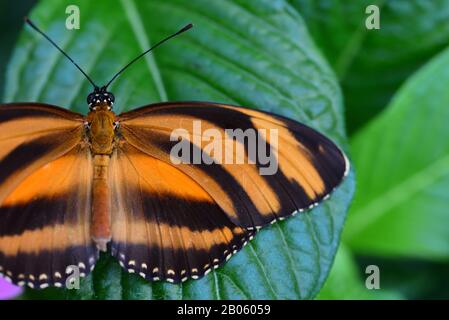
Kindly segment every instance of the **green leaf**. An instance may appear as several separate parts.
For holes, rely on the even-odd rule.
[[[384,290],[383,269],[381,269],[380,276],[380,289],[367,289],[365,282],[360,275],[364,273],[366,267],[362,269],[357,264],[349,249],[342,243],[339,248],[332,268],[328,278],[319,294],[318,293],[317,299],[324,300],[331,300],[335,299],[342,300],[383,299],[400,299],[401,295],[393,291],[388,290]]]
[[[446,87],[449,80],[449,51],[446,50],[410,79],[399,92],[385,112],[352,139],[353,159],[358,172],[358,189],[345,232],[345,238],[351,247],[361,253],[385,255],[397,255],[437,259],[447,259],[449,255],[449,213],[448,209],[449,167],[449,127],[446,122],[449,117],[449,92]]]
[[[65,30],[65,8],[60,1],[41,1],[30,16],[99,82],[105,82],[122,66],[159,39],[191,21],[197,26],[190,32],[168,43],[125,72],[111,88],[116,97],[115,112],[163,100],[212,100],[259,108],[294,118],[310,125],[331,137],[341,146],[346,144],[342,112],[341,94],[333,72],[318,53],[308,34],[301,17],[284,0],[232,1],[186,0],[118,1],[71,1],[81,9],[81,29],[73,31]],[[174,285],[167,283],[149,283],[138,277],[122,271],[114,259],[103,256],[93,274],[84,281],[82,290],[74,293],[49,290],[49,295],[56,298],[137,299],[310,299],[316,295],[325,281],[335,254],[346,213],[354,188],[352,174],[329,200],[309,213],[292,218],[263,229],[250,244],[237,254],[224,266],[200,280],[191,280],[182,285]],[[8,101],[37,101],[69,107],[73,110],[86,113],[87,109],[85,99],[91,88],[82,75],[39,35],[27,29],[20,39],[9,67],[6,97]]]
[[[353,1],[339,0],[289,0],[304,17],[315,40],[335,69],[342,86],[346,103],[346,112],[349,132],[354,132],[386,107],[390,99],[403,82],[417,69],[449,44],[449,0],[424,1],[420,0],[357,0]],[[367,30],[364,22],[368,16],[365,12],[366,6],[375,4],[380,7],[380,30]]]

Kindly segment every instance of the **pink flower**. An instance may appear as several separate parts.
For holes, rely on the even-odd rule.
[[[0,277],[0,300],[4,300],[11,299],[17,296],[22,292],[22,288],[19,287],[11,284],[6,281],[5,279]]]

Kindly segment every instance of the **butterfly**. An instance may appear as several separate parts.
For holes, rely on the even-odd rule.
[[[75,266],[83,277],[93,271],[101,250],[110,252],[129,273],[135,273],[150,281],[162,280],[177,283],[190,279],[197,279],[223,264],[255,236],[259,228],[312,208],[328,197],[348,173],[350,165],[345,155],[331,140],[308,126],[278,115],[226,104],[203,102],[173,102],[153,104],[117,115],[113,111],[114,95],[106,89],[116,77],[141,57],[169,39],[191,29],[191,25],[164,39],[134,59],[117,73],[106,86],[98,87],[79,66],[30,20],[26,19],[27,23],[70,59],[95,87],[86,99],[90,109],[86,116],[55,106],[38,103],[15,103],[0,105],[0,272],[13,283],[41,289],[50,286],[63,287]]]

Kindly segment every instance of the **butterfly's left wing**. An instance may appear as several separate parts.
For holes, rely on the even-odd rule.
[[[328,139],[314,130],[291,120],[259,111],[225,105],[209,103],[186,102],[153,105],[122,114],[118,117],[121,137],[111,161],[112,215],[112,249],[124,268],[153,280],[164,279],[175,282],[204,275],[213,266],[218,266],[243,246],[253,235],[254,229],[311,207],[326,197],[342,180],[348,169],[346,158],[339,148]],[[257,137],[271,149],[273,163],[262,161],[246,150],[251,149],[257,141],[234,139],[229,129],[238,129]],[[207,136],[230,153],[234,161],[209,162],[219,158],[201,139]],[[172,157],[181,136],[191,152],[187,158]],[[201,132],[194,131],[199,124]]]
[[[119,115],[120,129],[124,143],[128,143],[144,153],[177,168],[196,182],[208,193],[236,225],[246,228],[261,227],[275,221],[312,207],[328,196],[342,181],[349,169],[349,163],[344,154],[331,140],[311,128],[287,118],[251,109],[220,104],[197,102],[181,102],[156,104]]]

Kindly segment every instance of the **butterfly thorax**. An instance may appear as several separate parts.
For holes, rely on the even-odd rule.
[[[112,154],[115,134],[114,124],[116,116],[115,116],[114,112],[110,111],[110,106],[103,104],[99,105],[90,112],[87,117],[88,125],[89,123],[88,138],[89,138],[93,155],[108,155]]]

